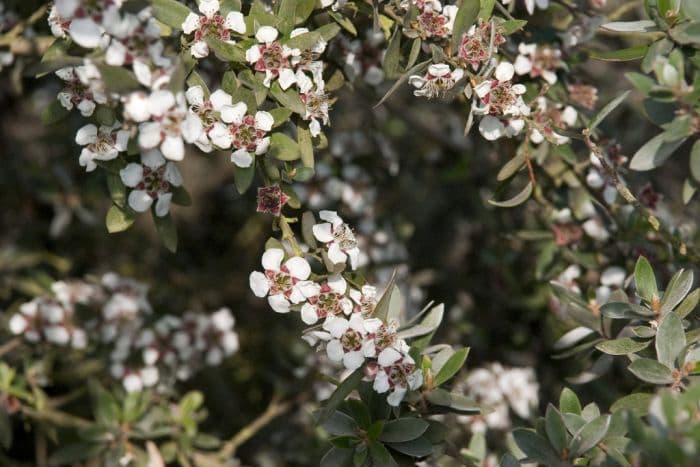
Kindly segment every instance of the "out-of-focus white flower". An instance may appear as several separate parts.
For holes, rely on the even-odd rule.
[[[218,0],[202,0],[198,6],[201,16],[194,13],[190,13],[182,24],[182,29],[185,34],[194,34],[194,39],[190,47],[191,54],[197,58],[201,58],[206,57],[209,53],[209,48],[206,39],[211,37],[234,45],[235,41],[231,40],[231,31],[241,35],[246,33],[246,27],[242,13],[237,11],[231,11],[225,17],[219,12],[220,5]]]
[[[578,118],[578,112],[571,106],[565,106],[553,102],[542,96],[535,100],[536,106],[532,112],[531,119],[539,128],[532,127],[529,137],[531,142],[535,144],[541,144],[545,139],[555,144],[559,145],[569,142],[569,138],[560,134],[555,131],[556,128],[566,129],[575,125]]]
[[[99,72],[93,64],[71,68],[63,68],[56,71],[56,75],[65,82],[63,90],[56,96],[64,108],[71,111],[75,106],[85,118],[92,115],[97,104],[103,104],[107,102],[107,97],[103,90],[103,85],[101,85]]]
[[[158,150],[152,150],[142,153],[141,163],[130,163],[120,171],[120,176],[124,184],[132,189],[128,197],[129,206],[137,212],[144,212],[149,209],[154,201],[156,202],[155,211],[157,216],[162,217],[168,214],[172,198],[172,187],[178,187],[182,185],[182,176],[174,163],[168,162]]]
[[[515,72],[519,75],[529,75],[534,78],[541,77],[548,83],[553,86],[557,81],[557,77],[556,70],[564,67],[564,63],[561,58],[561,51],[547,46],[539,46],[536,44],[531,44],[519,43],[519,54],[514,63]]]
[[[67,32],[76,43],[82,47],[90,49],[98,47],[106,30],[114,28],[121,18],[119,9],[124,0],[99,0],[88,2],[72,0],[56,0],[54,4],[56,9],[55,22],[65,23],[67,27]],[[53,34],[58,33],[58,29],[54,30],[51,20]]]
[[[249,280],[250,286],[255,295],[259,297],[268,296],[268,301],[272,309],[279,313],[286,313],[290,311],[291,304],[297,304],[302,302],[309,296],[317,294],[320,286],[308,280],[311,272],[310,266],[304,258],[297,256],[292,257],[282,264],[284,257],[284,250],[277,248],[270,248],[263,253],[262,262],[264,272],[255,271],[250,274]]]
[[[534,14],[535,8],[536,7],[543,10],[549,7],[550,0],[524,0],[525,6],[527,11],[530,15]],[[501,0],[502,5],[508,5],[514,2],[514,0]]]
[[[77,144],[84,146],[79,157],[79,162],[81,166],[86,167],[87,172],[93,171],[96,167],[95,160],[106,161],[114,159],[118,156],[120,152],[126,151],[130,133],[126,130],[121,129],[121,123],[117,121],[113,125],[109,126],[102,125],[98,128],[95,124],[89,124],[80,128],[76,134],[75,140]]]

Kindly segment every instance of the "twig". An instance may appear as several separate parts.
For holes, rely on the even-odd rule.
[[[13,350],[18,346],[21,344],[21,338],[17,337],[14,337],[5,343],[1,346],[0,347],[0,357],[1,357]]]
[[[23,414],[31,418],[38,420],[51,422],[61,426],[80,428],[87,428],[93,426],[92,421],[63,412],[46,408],[40,411],[39,411],[27,406],[22,407]]]
[[[291,406],[291,401],[280,402],[278,397],[274,396],[265,411],[249,424],[244,427],[222,446],[218,453],[219,458],[225,460],[232,458],[239,447],[255,435],[259,431],[277,417],[288,411]]]
[[[608,177],[618,192],[627,203],[633,206],[638,213],[648,222],[652,229],[661,235],[663,239],[672,245],[680,254],[696,264],[700,264],[700,256],[689,250],[688,246],[664,227],[656,216],[646,209],[621,180],[615,168],[610,165],[606,159],[601,148],[592,141],[590,132],[586,129],[583,133],[585,143],[600,162]]]
[[[289,242],[293,250],[295,255],[299,256],[303,256],[303,252],[297,243],[296,238],[292,230],[286,217],[280,215],[279,220],[279,226],[282,232],[282,238]]]

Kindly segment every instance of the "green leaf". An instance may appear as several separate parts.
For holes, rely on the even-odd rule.
[[[114,233],[124,231],[126,230],[134,223],[135,219],[134,213],[128,208],[123,209],[117,205],[112,205],[108,211],[106,216],[105,223],[108,233]]]
[[[453,412],[473,415],[481,412],[481,409],[477,403],[472,399],[460,393],[451,393],[443,389],[437,388],[431,391],[426,395],[426,399],[431,403],[438,406],[447,407]]]
[[[638,46],[612,51],[590,51],[589,54],[591,58],[599,60],[616,62],[620,62],[638,60],[642,59],[648,51],[649,45],[642,45]]]
[[[188,191],[182,186],[176,187],[171,186],[171,191],[173,195],[172,199],[172,203],[182,206],[192,206],[192,200],[190,195]]]
[[[632,170],[639,171],[646,171],[654,169],[660,166],[674,153],[676,149],[682,145],[686,138],[682,138],[674,141],[667,141],[667,137],[666,133],[661,133],[648,141],[635,153],[630,162],[629,166]]]
[[[511,20],[505,21],[500,24],[500,27],[503,32],[503,34],[507,36],[512,34],[518,31],[523,29],[528,22],[527,20],[513,19],[515,20]]]
[[[334,447],[329,450],[322,458],[320,464],[321,467],[353,467],[353,449],[342,449]]]
[[[53,452],[48,461],[50,465],[72,465],[73,463],[91,458],[96,458],[105,448],[104,444],[99,444],[88,442],[79,442],[77,443],[64,445],[54,452]]]
[[[252,183],[254,178],[255,172],[256,159],[254,158],[250,166],[245,168],[237,166],[234,166],[234,183],[239,194],[243,194],[248,190]]]
[[[700,21],[700,3],[695,0],[682,0],[681,6],[681,10],[686,17],[692,20],[696,21]]]
[[[682,319],[695,310],[700,299],[700,289],[696,289],[687,296],[674,312]]]
[[[383,61],[383,68],[387,79],[395,79],[399,77],[402,71],[400,64],[401,54],[401,48],[402,28],[401,26],[397,26],[390,40],[385,53]]]
[[[41,113],[41,120],[43,124],[48,125],[54,124],[64,119],[69,115],[70,111],[65,108],[58,100],[52,100],[50,104],[43,109]]]
[[[497,181],[501,182],[510,178],[514,175],[524,166],[525,162],[525,151],[517,151],[515,156],[504,165],[500,170],[497,175]]]
[[[179,2],[174,0],[151,0],[152,12],[155,18],[172,28],[180,30],[182,28],[182,24],[191,11],[186,6]]]
[[[638,295],[649,303],[652,299],[654,295],[658,296],[658,291],[656,279],[652,268],[647,259],[643,256],[639,256],[635,266],[634,277]]]
[[[488,21],[491,17],[493,10],[495,6],[496,0],[481,0],[481,5],[479,14],[479,18],[483,20]]]
[[[545,415],[545,428],[549,441],[558,453],[563,452],[563,449],[567,447],[568,444],[567,439],[567,430],[561,413],[550,403],[547,407]]]
[[[566,387],[564,387],[560,395],[559,402],[559,410],[563,413],[571,413],[576,415],[580,415],[582,410],[580,402],[577,395],[570,389]]]
[[[700,21],[692,21],[690,22],[685,22],[677,25],[669,30],[669,35],[677,42],[681,44],[687,45],[691,44],[696,46],[700,44]]]
[[[106,65],[96,65],[104,82],[107,91],[117,93],[121,93],[133,90],[140,89],[141,85],[134,74],[134,73],[125,68],[117,66]]]
[[[328,419],[323,422],[322,427],[330,434],[334,436],[348,436],[355,435],[357,429],[357,425],[354,419],[342,412],[336,410]]]
[[[681,320],[675,313],[668,313],[662,319],[657,331],[655,344],[657,353],[657,360],[666,366],[672,368],[675,366],[675,361],[683,349],[686,345],[686,338]]]
[[[425,457],[432,453],[433,447],[431,442],[423,436],[410,441],[394,443],[386,443],[390,448],[408,456],[415,457]]]
[[[518,428],[513,431],[512,434],[516,444],[526,455],[530,459],[548,466],[557,466],[561,464],[560,458],[550,445],[547,440],[535,432],[528,429]]]
[[[671,384],[673,381],[672,370],[668,367],[654,360],[646,358],[638,358],[631,363],[628,368],[633,374],[643,381],[655,384]]]
[[[357,31],[352,21],[346,17],[337,12],[332,11],[328,11],[329,16],[336,22],[344,29],[352,35],[357,37]]]
[[[311,180],[315,174],[315,170],[313,168],[305,167],[299,167],[294,169],[295,171],[293,176],[293,180],[301,182],[305,182]]]
[[[405,417],[389,421],[384,424],[384,428],[379,439],[384,442],[404,442],[413,440],[423,435],[429,426],[428,422],[418,418],[410,417]]]
[[[700,182],[700,139],[693,144],[691,151],[690,160],[690,168],[691,174],[694,180]]]
[[[608,340],[598,343],[595,348],[609,355],[624,355],[636,353],[645,348],[651,343],[651,340],[641,341],[637,341],[627,337],[621,338],[612,340]]]
[[[418,325],[401,330],[397,333],[397,337],[403,339],[408,339],[428,334],[434,331],[441,324],[444,313],[444,304],[439,304],[431,309],[425,316]]]
[[[609,302],[600,307],[600,311],[605,316],[612,319],[636,319],[642,317],[651,317],[655,316],[654,312],[642,306],[625,302]]]
[[[626,98],[629,95],[630,91],[625,91],[625,92],[611,101],[602,108],[595,116],[591,121],[588,127],[590,131],[594,130],[601,122],[623,102]]]
[[[650,90],[656,85],[656,82],[651,78],[645,75],[635,72],[629,72],[624,75],[632,84],[634,87],[645,95],[648,95]]]
[[[317,423],[322,423],[326,420],[333,414],[340,403],[342,403],[359,384],[364,376],[364,366],[357,369],[338,385],[334,392],[325,403],[323,408],[320,410]]]
[[[176,227],[170,214],[162,217],[157,216],[154,211],[153,216],[155,225],[163,244],[170,252],[175,253],[177,250],[178,236]]]
[[[603,415],[592,420],[582,427],[574,436],[570,444],[570,451],[575,457],[579,457],[599,444],[605,437],[610,426],[611,417],[608,415]]]
[[[298,49],[302,51],[312,49],[321,40],[321,36],[315,31],[311,31],[302,33],[288,40],[285,44],[290,48],[294,48]]]
[[[245,50],[238,44],[233,44],[226,42],[214,37],[208,36],[206,40],[209,47],[220,60],[227,62],[231,62],[242,63],[246,61],[245,56]]]
[[[691,289],[693,282],[693,274],[692,270],[688,270],[680,269],[671,279],[664,293],[660,303],[661,307],[661,314],[664,315],[675,308],[680,303],[681,303]]]
[[[415,65],[404,73],[392,86],[387,92],[380,100],[375,106],[375,108],[380,106],[382,104],[400,87],[407,81],[409,77],[416,74],[420,74],[432,61],[432,58],[425,61]]]
[[[506,208],[515,207],[527,201],[530,197],[532,193],[533,189],[533,184],[530,180],[527,185],[518,194],[507,200],[503,201],[488,200],[488,203],[495,206],[500,207]]]
[[[270,135],[270,140],[269,155],[279,160],[286,161],[292,161],[300,158],[300,154],[299,145],[291,138],[283,133],[277,132]]]
[[[286,123],[289,119],[292,113],[290,109],[283,107],[277,107],[268,111],[273,117],[274,121],[273,128],[277,127]]]
[[[481,5],[479,0],[462,0],[454,20],[452,43],[452,49],[457,51],[463,36],[475,22],[479,14]]]
[[[602,25],[601,28],[611,31],[617,32],[628,33],[651,32],[655,32],[659,30],[655,22],[650,20],[642,20],[638,21],[611,22]]]
[[[375,440],[370,440],[368,444],[369,444],[369,452],[372,459],[372,466],[377,467],[398,467],[398,465],[384,445],[382,443]]]
[[[300,115],[304,116],[306,112],[306,108],[300,98],[298,92],[291,88],[285,91],[282,90],[278,82],[272,84],[270,90],[270,94],[277,100],[280,105],[287,108]]]
[[[277,15],[285,21],[282,23],[290,26],[285,29],[280,29],[283,33],[287,33],[292,30],[293,26],[300,24],[306,21],[313,11],[316,4],[316,0],[282,0],[279,4]]]
[[[125,209],[127,199],[126,188],[122,181],[120,176],[116,174],[112,173],[107,173],[106,177],[107,181],[108,189],[110,193],[110,196],[114,204],[120,208]]]
[[[629,410],[635,413],[636,416],[644,416],[648,413],[650,404],[655,395],[647,393],[634,393],[623,397],[612,404],[610,411],[613,413],[623,410]]]
[[[434,379],[434,386],[437,387],[451,379],[463,366],[469,353],[469,347],[463,348],[457,351],[450,357],[437,374]]]
[[[301,161],[304,167],[313,169],[315,164],[311,133],[307,126],[300,126],[297,127],[297,140],[300,152]]]
[[[389,312],[391,297],[395,287],[396,277],[396,271],[394,271],[390,279],[384,292],[381,297],[378,301],[373,313],[373,317],[378,318],[387,323]]]

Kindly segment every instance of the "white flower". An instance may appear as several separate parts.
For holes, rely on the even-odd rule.
[[[269,87],[274,79],[277,79],[283,91],[287,89],[296,82],[296,76],[293,68],[300,60],[301,51],[298,49],[294,49],[282,44],[277,40],[279,33],[273,26],[261,26],[256,32],[255,37],[258,44],[250,47],[246,52],[246,60],[253,65],[254,70],[265,73],[264,86]]]
[[[313,325],[320,319],[326,318],[328,316],[349,315],[353,310],[353,305],[351,300],[344,295],[347,289],[347,284],[341,275],[333,275],[328,278],[327,282],[320,286],[317,293],[307,297],[308,301],[301,307],[301,317],[304,322],[309,325]]]
[[[265,251],[262,257],[262,264],[264,272],[255,271],[250,274],[249,283],[254,294],[259,297],[268,296],[268,301],[272,309],[279,313],[286,313],[290,311],[291,304],[297,304],[302,302],[309,296],[317,293],[319,285],[307,280],[311,273],[310,266],[304,258],[296,256],[289,258],[283,265],[284,251],[277,248],[272,248]]]
[[[534,78],[541,76],[545,81],[551,85],[555,84],[557,81],[556,69],[565,66],[561,59],[561,51],[550,47],[538,47],[537,44],[531,44],[519,43],[519,54],[514,63],[515,72],[519,75],[524,75],[528,74]]]
[[[170,91],[166,90],[159,90],[151,93],[148,98],[139,103],[146,109],[128,110],[131,115],[137,114],[141,115],[150,114],[150,120],[140,124],[138,140],[141,148],[148,149],[159,147],[165,157],[172,160],[183,160],[185,151],[183,139],[189,143],[193,143],[199,139],[203,130],[202,122],[195,114],[188,112],[184,96],[181,92],[175,95]]]
[[[475,87],[474,91],[481,101],[482,107],[474,106],[474,114],[486,116],[482,119],[479,126],[480,133],[488,140],[494,140],[504,136],[511,137],[520,133],[524,127],[525,123],[521,117],[529,115],[530,109],[524,102],[522,96],[527,90],[523,84],[512,84],[511,80],[514,75],[513,65],[507,62],[501,62],[496,68],[494,75],[495,79],[486,80]]]
[[[403,399],[408,390],[414,390],[420,388],[423,383],[423,378],[422,371],[416,367],[413,359],[407,354],[402,354],[390,348],[384,355],[380,354],[378,362],[379,367],[374,378],[373,389],[380,394],[389,391],[389,395],[386,401],[392,406],[398,406]]]
[[[185,34],[194,34],[194,40],[190,47],[191,54],[197,58],[201,58],[206,57],[209,53],[209,48],[206,39],[210,37],[232,44],[236,42],[231,40],[231,33],[232,31],[242,35],[246,33],[246,27],[243,16],[241,12],[230,12],[224,17],[219,13],[220,5],[218,0],[202,0],[199,4],[199,11],[204,15],[200,16],[194,13],[190,13],[182,24],[182,29]]]
[[[538,394],[539,386],[536,381],[536,376],[533,368],[511,368],[502,372],[498,378],[498,384],[501,391],[507,399],[512,409],[523,419],[529,419],[532,415],[532,410],[538,406]]]
[[[76,143],[80,145],[85,146],[82,150],[79,159],[80,165],[86,167],[87,172],[93,171],[96,167],[95,160],[105,161],[115,159],[120,152],[126,151],[129,138],[129,131],[121,129],[121,123],[117,121],[111,126],[106,126],[102,125],[98,128],[95,124],[89,124],[82,127],[78,131],[75,138]]]
[[[211,140],[209,138],[208,133],[218,121],[223,110],[232,107],[232,96],[220,89],[214,92],[207,99],[202,87],[198,85],[189,88],[186,92],[186,98],[189,105],[189,111],[195,115],[200,119],[203,130],[200,136],[194,143],[204,152],[211,152],[213,148]]]
[[[358,261],[360,252],[357,243],[356,239],[350,227],[333,211],[328,211],[324,210],[319,213],[320,218],[327,222],[314,225],[312,229],[315,238],[319,241],[327,244],[329,259],[335,264],[345,264],[349,257],[351,269],[355,269]]]
[[[535,7],[543,10],[549,8],[549,0],[524,0],[525,5],[527,10],[530,15],[534,14]],[[502,5],[507,5],[513,2],[515,0],[501,0]]]
[[[423,96],[429,98],[444,96],[464,75],[464,71],[458,67],[453,71],[448,64],[441,63],[430,65],[425,76],[414,75],[409,77],[409,84],[417,89],[413,92],[415,96]]]
[[[124,184],[132,189],[128,197],[129,206],[137,212],[144,212],[149,209],[154,201],[156,201],[155,212],[157,216],[162,217],[168,214],[172,198],[172,187],[178,187],[182,185],[182,176],[174,163],[166,161],[162,154],[157,150],[142,152],[141,163],[130,163],[120,171],[120,176]]]
[[[330,333],[331,338],[326,345],[326,351],[329,358],[333,361],[342,363],[349,371],[360,367],[364,362],[365,358],[374,356],[374,346],[373,341],[367,338],[368,334],[375,332],[381,324],[381,320],[375,318],[365,319],[359,314],[354,314],[348,319],[336,316],[328,316],[323,325],[323,329]]]
[[[67,32],[75,42],[82,47],[91,49],[99,46],[105,30],[113,27],[115,22],[120,21],[119,9],[123,0],[99,0],[88,2],[72,0],[55,0],[56,16],[66,23]]]
[[[97,104],[103,104],[107,102],[107,98],[103,90],[103,84],[100,78],[99,72],[93,64],[86,65],[72,68],[63,68],[56,71],[56,75],[66,82],[63,89],[57,97],[64,108],[71,111],[75,106],[85,118],[92,115]]]
[[[270,139],[266,134],[271,130],[275,120],[270,113],[265,111],[259,111],[254,115],[247,115],[247,106],[243,101],[231,106],[223,106],[221,110],[221,118],[226,124],[219,122],[214,123],[208,135],[212,143],[223,149],[234,147],[230,160],[240,167],[249,167],[254,160],[251,154],[258,155],[266,153],[270,144]]]

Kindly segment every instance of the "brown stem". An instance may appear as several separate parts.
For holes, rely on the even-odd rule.
[[[0,347],[0,357],[1,357],[15,349],[15,348],[21,344],[21,338],[19,337],[14,337],[5,343],[1,346]]]
[[[235,454],[237,449],[255,435],[259,431],[277,417],[288,411],[291,406],[291,401],[280,402],[278,397],[274,396],[265,411],[255,419],[251,423],[244,427],[222,446],[218,453],[218,457],[223,460],[231,459]]]

